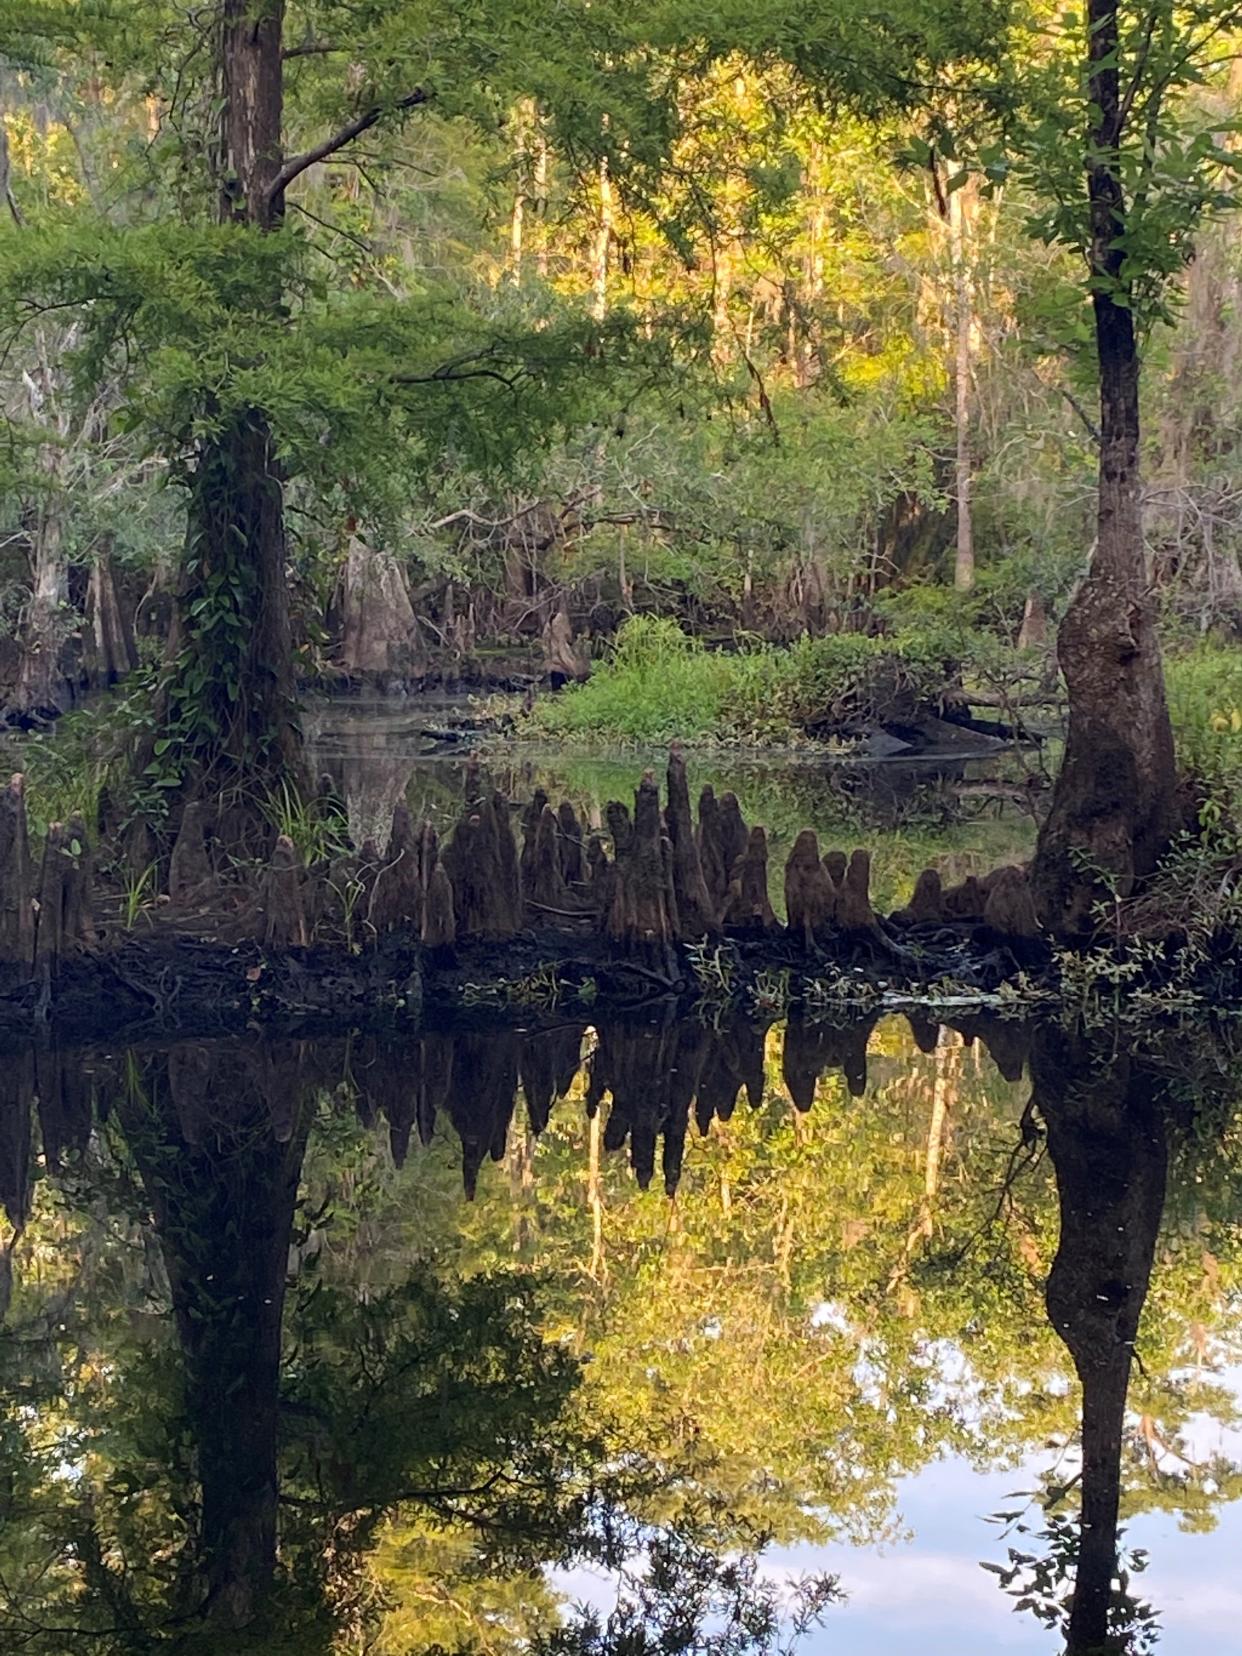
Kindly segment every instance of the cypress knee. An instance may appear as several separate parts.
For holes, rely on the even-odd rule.
[[[1020,867],[1010,866],[998,870],[987,894],[983,914],[984,924],[1001,937],[1012,940],[1027,941],[1038,938],[1040,930],[1034,897],[1028,875]]]
[[[492,906],[497,937],[508,938],[516,935],[523,923],[523,908],[517,850],[510,819],[509,802],[499,790],[493,790],[481,813],[485,833],[488,875],[492,891]]]
[[[525,895],[527,901],[538,908],[556,909],[564,907],[567,895],[561,870],[560,851],[560,832],[557,814],[550,805],[544,805],[535,831],[531,856],[528,862],[528,875]]]
[[[670,894],[658,793],[652,774],[647,772],[636,790],[633,822],[624,806],[614,801],[605,808],[616,851],[612,899],[606,918],[606,935],[624,946],[651,952],[662,958],[677,932],[670,910]]]
[[[731,879],[739,859],[746,854],[749,841],[749,831],[741,812],[738,798],[734,792],[726,791],[720,798],[718,808],[722,852],[726,877]]]
[[[729,889],[725,918],[727,928],[750,934],[767,934],[777,929],[778,923],[770,901],[768,886],[768,854],[765,830],[761,825],[750,830],[746,851],[736,863]]]
[[[726,859],[720,811],[713,788],[709,783],[701,790],[698,805],[697,845],[704,881],[715,912],[719,914],[723,913],[728,895],[731,865]]]
[[[427,883],[422,932],[423,945],[439,960],[450,958],[457,934],[456,928],[454,892],[449,876],[443,865],[437,862],[432,869]]]
[[[548,794],[541,788],[537,788],[533,794],[530,802],[522,814],[522,848],[520,858],[520,881],[523,898],[529,894],[535,855],[535,842],[544,807],[548,804]]]
[[[398,802],[394,809],[391,828],[381,865],[377,874],[371,904],[371,921],[378,934],[400,929],[410,929],[416,937],[421,928],[422,890],[419,868],[419,849],[410,813],[404,802]]]
[[[592,911],[599,923],[607,913],[613,896],[615,865],[609,858],[601,835],[593,833],[587,848],[588,887]]]
[[[302,867],[292,841],[288,836],[282,835],[277,839],[263,882],[262,904],[263,916],[262,939],[267,946],[280,948],[306,945],[307,937],[302,901],[301,883]]]
[[[837,908],[837,921],[843,932],[855,934],[874,931],[877,927],[877,921],[871,904],[869,888],[870,872],[870,852],[859,847],[852,854],[838,895]]]
[[[979,879],[974,875],[969,875],[962,882],[945,890],[943,894],[944,919],[959,922],[977,922],[982,919],[985,900],[985,894]]]
[[[679,935],[688,939],[695,939],[718,932],[717,914],[705,881],[693,830],[685,760],[679,744],[674,743],[670,750],[667,772],[667,826],[671,849],[671,864]]]
[[[784,882],[787,926],[791,935],[808,948],[825,939],[831,928],[835,905],[832,882],[819,857],[817,838],[813,830],[805,829],[798,834],[786,864]]]
[[[567,800],[560,804],[557,814],[561,876],[566,886],[578,885],[584,881],[586,872],[583,830],[571,802]]]
[[[49,826],[46,837],[39,884],[34,951],[36,965],[49,964],[54,967],[60,960],[64,943],[64,905],[66,874],[68,866],[68,837],[64,824],[54,823]]]
[[[175,904],[190,903],[206,894],[212,885],[212,872],[206,841],[206,811],[203,802],[191,801],[186,804],[171,855],[169,875],[169,896]]]
[[[909,903],[899,916],[910,924],[938,924],[944,920],[944,898],[941,876],[937,870],[928,867],[919,874]]]
[[[85,819],[78,815],[71,818],[67,825],[68,842],[67,847],[68,866],[66,872],[64,903],[64,934],[66,947],[91,946],[96,940],[93,906],[94,861],[88,841]]]
[[[27,961],[31,959],[34,939],[33,874],[29,846],[23,775],[15,774],[0,798],[0,959]]]

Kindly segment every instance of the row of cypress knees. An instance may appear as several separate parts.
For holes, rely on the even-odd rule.
[[[542,789],[520,813],[520,850],[511,827],[512,805],[498,790],[485,790],[477,760],[466,767],[463,813],[443,845],[430,822],[415,826],[405,803],[396,805],[386,846],[367,840],[359,851],[307,868],[288,836],[279,837],[254,894],[253,931],[264,945],[286,949],[346,935],[362,943],[399,931],[442,955],[469,939],[501,944],[532,927],[592,929],[624,952],[665,953],[678,943],[785,935],[810,951],[830,951],[836,943],[862,940],[895,949],[912,928],[982,927],[999,940],[1036,939],[1039,929],[1026,872],[1012,865],[946,888],[935,868],[921,872],[908,905],[883,919],[872,909],[868,850],[820,852],[815,831],[804,828],[795,839],[784,868],[785,925],[778,920],[770,899],[767,831],[745,823],[736,795],[703,788],[693,817],[684,755],[676,743],[669,754],[664,805],[652,772],[642,775],[631,809],[616,800],[605,806],[606,834],[586,831],[569,800],[554,808]],[[29,847],[23,779],[15,775],[0,799],[0,959],[40,965],[97,944],[92,853],[82,818],[50,825],[38,867]],[[169,863],[168,888],[173,909],[204,901],[213,884],[206,809],[188,803]]]

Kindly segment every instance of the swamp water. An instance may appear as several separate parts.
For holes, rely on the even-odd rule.
[[[913,760],[829,760],[821,753],[792,750],[783,754],[749,751],[687,754],[692,801],[704,784],[737,793],[745,820],[768,830],[774,903],[782,913],[781,868],[800,828],[815,828],[822,848],[863,843],[872,850],[872,888],[879,906],[906,902],[919,872],[934,859],[948,883],[1031,855],[1035,821],[1023,796],[1028,764],[1008,750]],[[569,749],[489,735],[474,748],[471,703],[465,698],[417,697],[405,702],[353,700],[317,702],[309,713],[308,730],[314,769],[328,774],[347,811],[354,843],[373,837],[383,845],[397,800],[405,799],[415,821],[426,817],[443,836],[460,816],[463,774],[469,753],[478,751],[488,783],[516,802],[526,802],[538,786],[546,790],[554,804],[570,798],[583,821],[598,828],[608,799],[632,802],[634,788],[646,767],[663,776],[668,749],[627,751],[616,757],[585,757]]]
[[[984,1017],[716,1026],[663,1013],[625,1023],[531,1007],[524,1028],[489,1014],[404,1035],[6,1052],[0,1060],[0,1652],[409,1656],[428,1650],[529,1651],[578,1602],[608,1615],[651,1558],[662,1563],[642,1605],[669,1655],[758,1656],[709,1605],[697,1646],[677,1631],[682,1612],[704,1610],[705,1557],[760,1553],[757,1577],[785,1601],[805,1574],[835,1577],[838,1592],[801,1648],[873,1656],[1058,1652],[1077,1568],[1076,1651],[1106,1626],[1118,1652],[1242,1652],[1239,1279],[1242,1275],[1242,1067],[1226,1034],[1205,1027],[1081,1036]],[[880,900],[899,902],[931,859],[954,877],[1027,854],[1033,833],[1000,760],[829,767],[799,758],[692,760],[691,784],[733,788],[782,853],[804,824],[828,843],[871,845]],[[397,797],[444,825],[461,807],[461,705],[316,709],[313,740],[360,837],[385,825]],[[538,784],[586,811],[630,792],[646,756],[606,763],[490,741],[490,775],[517,800]],[[592,1656],[641,1647],[585,1630],[560,1651]]]
[[[1238,1287],[1242,1256],[1241,1064],[1210,1030],[1178,1030],[1151,1044],[986,1019],[819,1024],[589,1023],[582,1017],[522,1028],[480,1023],[401,1036],[9,1053],[0,1072],[0,1192],[5,1212],[5,1313],[0,1336],[0,1650],[16,1652],[517,1650],[561,1605],[615,1603],[617,1566],[642,1559],[660,1533],[710,1537],[726,1553],[769,1536],[759,1572],[783,1586],[807,1572],[831,1572],[841,1592],[804,1648],[860,1655],[1062,1650],[1062,1633],[1013,1607],[1021,1594],[1055,1618],[1081,1552],[1079,1600],[1111,1617],[1122,1650],[1172,1653],[1242,1650],[1236,1560],[1242,1534]],[[1116,1548],[1151,1558],[1117,1597]]]

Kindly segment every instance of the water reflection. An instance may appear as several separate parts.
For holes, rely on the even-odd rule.
[[[976,1014],[949,1022],[708,1026],[676,1021],[429,1030],[416,1038],[201,1044],[103,1053],[21,1052],[0,1064],[0,1196],[7,1218],[0,1461],[0,1648],[388,1651],[536,1646],[558,1614],[546,1566],[590,1559],[612,1568],[651,1545],[697,1552],[895,1536],[900,1483],[946,1454],[981,1470],[1051,1456],[1033,1510],[998,1569],[1002,1586],[1048,1621],[1047,1649],[1140,1651],[1154,1635],[1150,1612],[1118,1570],[1119,1527],[1151,1507],[1201,1527],[1242,1487],[1239,1467],[1192,1451],[1196,1416],[1233,1424],[1235,1406],[1212,1372],[1229,1353],[1238,1218],[1232,1053],[1206,1029],[1139,1043]]]
[[[1034,837],[1030,775],[1036,756],[1003,748],[983,758],[948,756],[915,760],[837,761],[796,753],[691,755],[691,784],[737,793],[748,821],[764,823],[778,862],[801,828],[810,825],[826,844],[866,833],[875,850],[875,889],[890,906],[907,897],[914,878],[934,854],[951,879],[1028,857]],[[406,702],[326,701],[312,706],[307,733],[313,762],[344,805],[355,845],[372,836],[382,845],[397,801],[405,799],[414,817],[447,831],[460,815],[463,773],[479,721],[475,706],[465,697],[417,697]],[[585,757],[490,732],[481,750],[487,787],[524,802],[540,787],[555,801],[570,798],[584,821],[601,828],[608,799],[628,799],[644,767],[662,771],[668,754],[662,750],[637,751],[618,758]]]

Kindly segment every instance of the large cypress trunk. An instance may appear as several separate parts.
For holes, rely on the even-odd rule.
[[[249,788],[299,774],[301,741],[295,706],[282,476],[265,412],[256,408],[231,413],[200,445],[191,484],[185,573],[180,592],[171,710],[189,732],[190,789],[225,788],[243,774]],[[225,0],[220,26],[221,138],[219,218],[265,233],[280,224],[283,202],[273,191],[282,163],[283,66],[282,50],[283,4],[278,0],[256,7],[248,0]],[[278,317],[282,295],[273,281],[271,313]]]
[[[1126,224],[1126,202],[1115,157],[1124,117],[1117,60],[1117,0],[1092,0],[1088,13],[1092,104],[1099,114],[1091,136],[1091,153],[1098,158],[1088,173],[1094,318],[1100,392],[1097,542],[1091,564],[1060,629],[1058,654],[1068,691],[1070,714],[1066,750],[1032,872],[1044,923],[1061,936],[1080,937],[1091,931],[1093,903],[1107,890],[1126,895],[1138,880],[1151,873],[1178,825],[1175,757],[1142,535],[1139,453],[1139,351],[1118,233]]]
[[[243,773],[249,782],[295,773],[300,765],[301,741],[295,702],[282,487],[267,421],[258,409],[233,418],[200,452],[191,492],[186,567],[181,585],[175,637],[179,655],[175,682],[193,706],[194,759],[200,768],[196,781],[225,789]]]
[[[174,1053],[146,1075],[148,1099],[123,1101],[120,1117],[150,1203],[170,1287],[185,1376],[187,1418],[201,1491],[201,1516],[194,1558],[196,1609],[222,1630],[244,1627],[263,1616],[276,1567],[278,1500],[277,1435],[282,1320],[291,1229],[310,1118],[299,1102],[297,1053],[279,1049],[261,1058],[246,1054],[213,1079],[206,1052]]]

